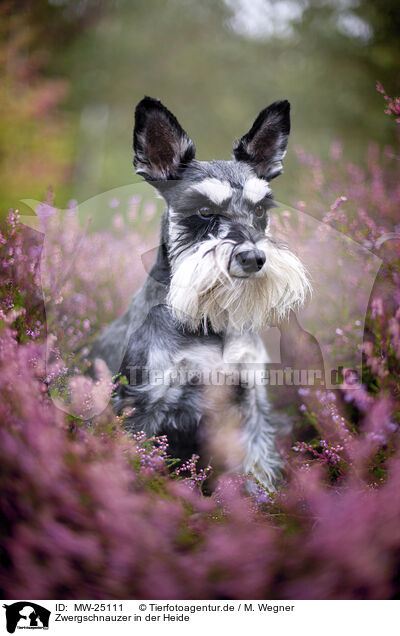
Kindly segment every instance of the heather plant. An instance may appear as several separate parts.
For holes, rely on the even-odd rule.
[[[395,178],[399,166],[395,151],[371,154],[366,173],[334,157],[330,165],[312,164],[319,181],[303,198],[325,226],[332,225],[380,256],[365,323],[356,326],[345,313],[332,344],[340,352],[353,337],[355,327],[362,330],[360,374],[333,389],[300,387],[292,401],[293,433],[280,447],[285,457],[285,480],[274,494],[243,477],[214,475],[215,489],[211,495],[202,494],[211,469],[199,466],[197,456],[180,465],[168,457],[165,437],[147,439],[141,432],[133,435],[124,430],[124,417],[116,417],[107,402],[119,378],[111,378],[100,368],[97,380],[81,375],[93,332],[123,310],[143,273],[128,267],[130,255],[141,239],[135,231],[120,232],[122,219],[117,215],[113,223],[114,232],[83,230],[72,207],[62,218],[49,199],[40,211],[47,235],[52,236],[45,270],[39,272],[44,236],[22,227],[17,213],[11,212],[0,240],[1,275],[0,310],[0,589],[5,598],[114,598],[256,598],[359,599],[398,598],[400,594],[400,506],[399,389],[400,351],[399,244],[396,236],[398,189]],[[69,390],[70,410],[60,409],[52,380],[71,370],[75,371]],[[52,294],[53,317],[45,323],[44,309],[47,294]],[[387,98],[387,110],[398,116],[398,101]],[[291,219],[283,214],[277,222],[289,230]],[[67,350],[76,356],[66,361],[61,354]],[[62,266],[68,255],[68,281]],[[362,300],[355,288],[355,307]],[[341,277],[338,266],[332,275]]]

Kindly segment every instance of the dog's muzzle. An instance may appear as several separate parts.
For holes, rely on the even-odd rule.
[[[246,275],[252,274],[257,272],[261,270],[264,265],[266,261],[266,256],[264,252],[256,248],[252,249],[246,250],[240,252],[236,254],[235,258],[236,262]]]
[[[228,270],[230,275],[236,278],[247,278],[258,274],[263,268],[266,262],[266,254],[264,250],[259,248],[253,243],[247,240],[246,242],[236,246],[233,250],[230,258]]]

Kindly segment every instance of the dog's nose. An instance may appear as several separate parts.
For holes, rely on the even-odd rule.
[[[257,249],[249,250],[240,252],[236,255],[236,259],[239,264],[244,272],[249,274],[254,273],[261,270],[266,260],[265,253]]]

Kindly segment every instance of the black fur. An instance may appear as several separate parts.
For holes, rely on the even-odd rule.
[[[106,361],[112,373],[125,375],[129,382],[120,385],[113,405],[118,414],[133,407],[135,412],[126,419],[126,426],[132,431],[144,430],[148,434],[168,435],[170,454],[183,460],[200,451],[204,438],[203,424],[205,415],[204,386],[193,381],[177,387],[152,387],[146,377],[146,369],[159,367],[168,371],[169,365],[184,364],[187,351],[189,365],[195,363],[202,354],[222,358],[227,336],[225,332],[214,333],[207,321],[195,331],[187,329],[184,323],[174,318],[167,301],[174,259],[185,256],[185,251],[224,232],[224,239],[235,245],[254,243],[264,237],[268,221],[268,210],[275,205],[270,190],[257,206],[243,199],[243,188],[247,181],[254,178],[271,179],[280,173],[290,128],[289,105],[287,101],[276,102],[261,112],[248,133],[235,145],[233,161],[198,162],[195,158],[195,146],[172,113],[158,100],[146,97],[136,107],[133,145],[135,153],[134,164],[138,172],[162,194],[167,204],[161,221],[160,244],[156,261],[145,284],[134,297],[128,312],[109,326],[96,342],[91,353],[92,358],[101,357]],[[232,399],[237,408],[273,430],[273,417],[269,413],[267,398],[260,393],[256,400],[248,387],[241,384],[233,389]],[[193,186],[208,179],[229,184],[231,195],[216,206],[206,196],[195,191]],[[272,466],[278,465],[276,451],[271,447]],[[205,205],[210,218],[205,218],[200,211]],[[256,335],[254,341],[256,350],[260,341]]]
[[[195,146],[178,122],[175,116],[158,100],[146,96],[136,107],[135,116],[135,125],[133,139],[134,159],[133,163],[138,173],[143,175],[146,180],[151,181],[159,180],[161,175],[164,180],[177,179],[183,170],[195,156]]]
[[[260,112],[249,132],[244,135],[234,147],[234,155],[236,159],[253,165],[258,177],[270,180],[283,173],[282,161],[286,151],[290,129],[290,103],[286,100],[275,102]]]

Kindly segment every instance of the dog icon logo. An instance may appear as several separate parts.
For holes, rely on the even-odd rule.
[[[51,612],[47,609],[35,603],[28,601],[20,601],[9,605],[5,604],[3,606],[6,611],[6,626],[8,633],[13,634],[17,628],[20,629],[48,629],[49,621]]]

